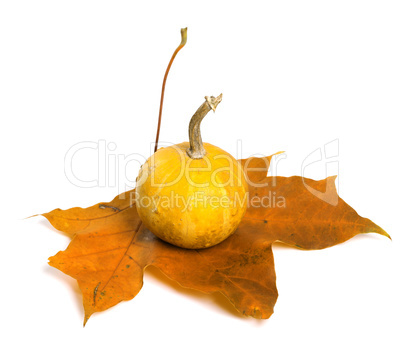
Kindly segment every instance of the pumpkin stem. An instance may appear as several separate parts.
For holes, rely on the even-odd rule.
[[[222,98],[222,93],[218,97],[208,96],[205,97],[206,101],[201,105],[192,117],[190,121],[189,128],[189,137],[190,147],[187,151],[188,156],[193,159],[200,159],[205,156],[206,152],[203,146],[200,129],[201,122],[203,119],[211,109],[215,112],[217,105],[221,102]]]

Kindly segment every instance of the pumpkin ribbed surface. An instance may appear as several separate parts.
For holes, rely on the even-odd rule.
[[[186,152],[189,147],[189,143],[186,142],[169,147],[160,149],[148,159],[141,169],[137,181],[137,208],[139,215],[146,226],[158,237],[170,243],[181,247],[193,249],[210,247],[224,240],[235,231],[246,210],[246,197],[247,189],[242,168],[239,164],[231,155],[219,148],[208,143],[204,143],[206,154],[202,159],[191,159]]]

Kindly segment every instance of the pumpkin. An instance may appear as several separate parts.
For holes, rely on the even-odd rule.
[[[189,127],[189,141],[157,150],[142,166],[137,179],[136,194],[136,204],[139,216],[147,228],[158,237],[165,241],[177,246],[190,249],[198,249],[210,247],[221,242],[234,233],[246,211],[247,205],[247,186],[242,168],[235,158],[223,150],[213,145],[207,143],[203,144],[200,131],[200,122],[211,109],[215,111],[222,98],[221,94],[219,97],[205,97],[206,101],[202,104],[191,119]]]

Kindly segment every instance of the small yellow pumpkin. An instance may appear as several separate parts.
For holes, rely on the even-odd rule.
[[[247,186],[242,168],[235,158],[223,150],[213,145],[202,142],[200,131],[200,122],[211,109],[215,111],[222,98],[222,94],[218,98],[208,97],[191,119],[189,127],[189,141],[157,150],[140,169],[136,188],[138,213],[145,226],[157,236],[167,242],[180,247],[192,249],[206,248],[217,244],[229,237],[237,228],[247,208]]]

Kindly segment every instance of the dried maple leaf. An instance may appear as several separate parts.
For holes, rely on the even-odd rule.
[[[230,237],[216,246],[201,250],[182,249],[161,241],[142,225],[137,213],[134,201],[134,190],[121,194],[109,203],[101,203],[85,209],[77,208],[66,210],[57,209],[44,215],[55,228],[74,237],[67,248],[49,259],[49,264],[76,279],[82,292],[85,315],[84,325],[93,313],[105,310],[124,300],[131,300],[140,290],[143,283],[143,270],[150,265],[157,267],[168,277],[184,287],[195,289],[207,293],[222,292],[242,314],[259,318],[270,318],[278,295],[272,249],[273,242],[280,241],[303,249],[320,249],[343,242],[359,233],[375,232],[389,237],[387,233],[368,219],[361,217],[337,195],[333,177],[318,181],[296,177],[266,177],[271,156],[264,158],[253,158],[241,161],[249,181],[249,200],[257,202],[250,205],[237,231]],[[277,203],[272,204],[272,196],[277,197]],[[263,200],[270,201],[267,205],[262,204]]]

